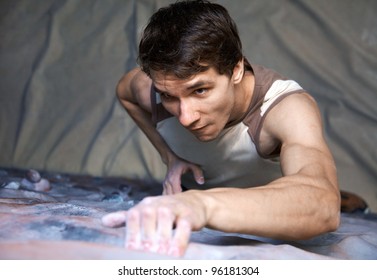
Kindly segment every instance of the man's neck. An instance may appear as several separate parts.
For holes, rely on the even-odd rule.
[[[246,71],[243,78],[242,82],[238,85],[236,86],[235,90],[236,97],[237,95],[236,101],[231,119],[227,126],[230,126],[238,122],[243,119],[243,118],[248,111],[250,106],[254,91],[254,87],[255,81],[253,73],[249,71]]]

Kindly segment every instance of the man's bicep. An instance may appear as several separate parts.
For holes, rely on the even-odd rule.
[[[330,151],[324,138],[320,112],[313,98],[306,94],[295,94],[289,96],[272,110],[270,118],[267,123],[267,128],[270,134],[277,138],[281,144],[281,155],[280,153],[283,175],[290,175],[298,173],[304,173],[308,175],[321,176],[329,177],[330,180],[335,181],[335,165]]]
[[[323,177],[328,179],[334,183],[336,182],[336,171],[335,164],[331,155],[331,154],[326,147],[321,148],[310,146],[305,146],[301,144],[295,143],[297,144],[288,144],[283,146],[281,152],[280,159],[282,172],[284,176],[299,174],[307,176],[312,177],[318,178]]]

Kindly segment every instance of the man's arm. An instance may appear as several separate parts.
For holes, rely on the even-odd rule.
[[[122,77],[117,86],[116,90],[117,96],[121,104],[138,126],[146,135],[150,141],[155,147],[160,154],[164,163],[167,163],[172,152],[158,133],[152,123],[150,92],[152,83],[149,77],[138,68],[135,68]]]
[[[231,188],[217,188],[203,191],[193,190],[171,196],[147,198],[129,211],[112,214],[103,218],[104,223],[111,226],[119,225],[127,221],[127,240],[126,244],[127,248],[150,250],[162,252],[176,252],[182,256],[189,241],[189,230],[197,230],[205,226],[228,232],[244,233],[280,239],[286,239],[290,240],[310,238],[319,234],[334,230],[338,227],[340,202],[335,166],[330,152],[323,138],[320,115],[314,102],[308,95],[291,95],[269,112],[262,131],[262,141],[267,144],[281,142],[281,159],[282,171],[284,176],[264,186],[243,189]],[[176,232],[171,231],[175,224]]]
[[[151,79],[139,68],[135,68],[122,77],[117,86],[116,91],[119,101],[138,126],[144,133],[160,154],[162,161],[166,164],[168,168],[166,177],[163,183],[163,194],[173,194],[181,191],[181,174],[189,171],[193,172],[194,176],[199,183],[201,184],[203,175],[202,170],[196,165],[183,160],[177,157],[171,150],[156,129],[152,121],[152,108],[150,95],[152,83]]]
[[[320,114],[314,101],[308,95],[296,94],[288,97],[268,113],[261,136],[265,143],[278,142],[282,144],[280,157],[283,177],[276,180],[264,186],[243,190],[221,189],[214,189],[208,191],[212,200],[216,201],[210,209],[208,224],[213,227],[218,227],[225,219],[230,221],[222,226],[222,230],[248,233],[276,238],[289,239],[304,239],[336,229],[339,223],[340,200],[335,165],[331,154],[323,137]],[[238,201],[236,205],[232,204],[231,199]],[[242,213],[235,216],[234,213]]]

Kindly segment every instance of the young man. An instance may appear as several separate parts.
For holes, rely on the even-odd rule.
[[[192,231],[207,227],[229,232],[244,233],[287,240],[306,239],[336,229],[339,223],[340,200],[334,161],[323,137],[320,113],[313,99],[295,82],[259,65],[252,65],[243,57],[241,44],[236,27],[225,8],[217,4],[201,1],[177,2],[161,9],[152,16],[144,32],[139,48],[139,61],[141,66],[126,74],[119,82],[117,92],[120,102],[157,149],[168,168],[161,196],[147,198],[129,210],[109,214],[103,218],[103,223],[108,226],[126,225],[126,248],[143,250],[179,256],[185,252]],[[189,190],[182,192],[183,187]]]

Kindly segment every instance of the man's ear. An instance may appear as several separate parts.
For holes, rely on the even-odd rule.
[[[241,82],[244,75],[244,59],[242,58],[236,65],[233,70],[232,81],[233,79],[234,84],[237,84]]]

